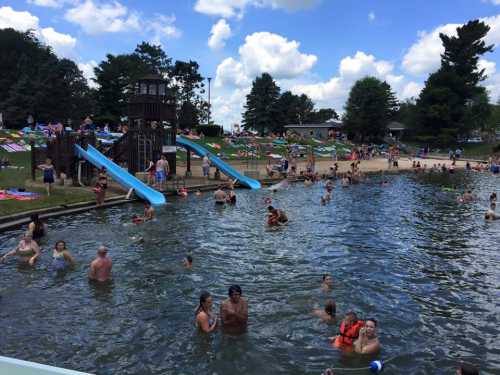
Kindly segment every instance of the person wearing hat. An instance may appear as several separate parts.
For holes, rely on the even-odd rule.
[[[108,250],[105,246],[101,245],[97,252],[97,257],[91,262],[89,272],[89,279],[94,281],[103,282],[109,281],[111,277],[112,263],[111,259],[107,256]]]
[[[248,303],[242,296],[242,288],[238,285],[233,285],[229,287],[228,294],[229,298],[224,301],[221,306],[220,310],[220,314],[222,322],[224,327],[241,328],[245,328],[247,324],[248,318]]]

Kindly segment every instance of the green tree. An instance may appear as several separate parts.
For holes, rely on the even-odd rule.
[[[331,108],[324,108],[313,112],[310,116],[311,122],[312,123],[317,123],[319,124],[324,123],[332,119],[339,120],[339,116],[335,110]]]
[[[257,130],[259,134],[263,135],[270,131],[280,128],[280,115],[277,103],[280,96],[280,89],[276,84],[271,75],[267,73],[263,73],[260,77],[258,77],[253,81],[251,91],[246,98],[245,112],[243,114],[243,128],[248,129]]]
[[[367,77],[357,81],[351,89],[345,109],[344,119],[345,129],[348,133],[350,137],[362,142],[379,140],[385,136],[387,125],[397,111],[397,102],[390,86],[374,77]]]
[[[181,106],[178,117],[178,126],[183,129],[191,128],[195,128],[199,123],[198,110],[192,102],[188,101],[184,101]]]
[[[482,22],[475,20],[457,28],[457,36],[450,37],[440,33],[445,51],[442,56],[440,69],[429,77],[417,101],[417,121],[419,125],[418,133],[425,138],[431,137],[442,145],[450,145],[456,142],[458,138],[465,137],[474,129],[482,126],[488,117],[489,109],[485,102],[487,98],[484,88],[479,86],[480,82],[485,79],[484,70],[477,69],[480,56],[493,50],[493,46],[485,45],[484,39],[490,28]]]
[[[28,114],[32,114],[36,120],[47,121],[54,121],[79,120],[83,115],[92,112],[92,94],[82,73],[73,61],[66,59],[59,59],[50,48],[42,44],[32,32],[21,33],[11,29],[2,29],[0,33],[0,48],[3,52],[0,56],[0,104],[6,125],[14,127],[23,127]]]

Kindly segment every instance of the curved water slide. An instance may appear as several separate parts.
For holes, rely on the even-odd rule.
[[[218,168],[222,172],[228,176],[232,178],[237,180],[240,184],[253,189],[261,189],[261,183],[257,180],[248,177],[242,174],[218,157],[216,156],[206,149],[198,144],[180,136],[176,136],[176,142],[177,144],[186,148],[190,149],[198,155],[202,157],[207,156],[212,164]]]
[[[105,167],[109,175],[122,186],[128,189],[134,189],[135,192],[139,197],[148,201],[153,205],[157,206],[166,204],[166,198],[162,193],[152,188],[109,159],[95,148],[89,145],[86,151],[78,145],[75,145],[75,153],[77,156],[86,160],[96,167],[99,168]]]

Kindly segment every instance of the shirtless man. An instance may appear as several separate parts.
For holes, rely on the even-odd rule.
[[[319,318],[323,321],[328,323],[332,323],[336,322],[336,305],[334,301],[332,300],[328,300],[325,305],[324,309],[314,309],[312,313],[315,316]]]
[[[373,354],[377,353],[380,349],[380,343],[376,333],[377,325],[377,321],[374,319],[367,319],[363,328],[360,330],[358,339],[354,343],[354,349],[356,353],[365,354]]]
[[[169,172],[169,165],[167,160],[166,159],[165,155],[162,155],[160,159],[156,162],[156,179],[158,186],[158,187],[161,191],[163,189],[167,179]]]
[[[149,221],[153,219],[155,214],[155,210],[154,209],[148,201],[147,201],[143,204],[145,204],[144,212],[143,216],[134,216],[132,217],[132,221],[137,224],[139,223],[143,223]]]
[[[227,197],[225,192],[223,191],[221,186],[219,186],[219,188],[215,191],[214,195],[215,203],[223,205],[226,201]]]
[[[107,248],[104,246],[100,246],[98,250],[96,259],[91,262],[89,272],[89,279],[95,281],[104,282],[109,280],[111,276],[112,263],[111,259],[107,255]]]
[[[248,303],[245,299],[241,297],[242,293],[241,287],[238,285],[231,285],[228,292],[229,298],[224,301],[221,306],[220,311],[221,321],[225,327],[234,328],[245,328],[248,320]]]

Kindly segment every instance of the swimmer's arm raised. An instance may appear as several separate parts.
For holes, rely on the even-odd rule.
[[[0,258],[0,263],[4,261],[4,259],[10,256],[15,255],[18,250],[19,246],[16,247],[16,248],[5,254],[1,257]]]

